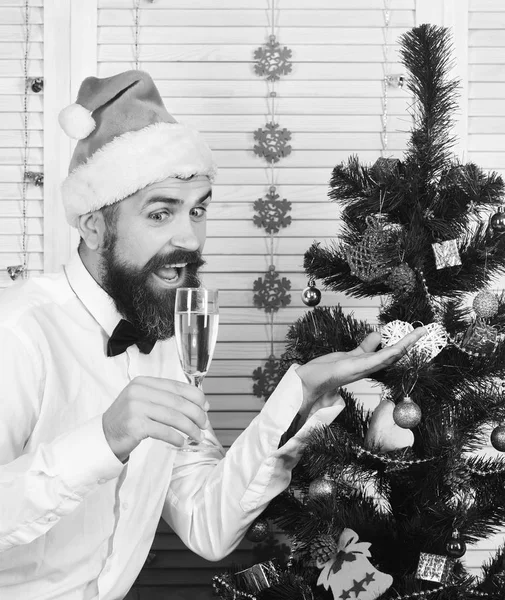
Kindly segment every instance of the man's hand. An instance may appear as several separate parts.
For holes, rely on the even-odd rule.
[[[296,372],[302,381],[303,391],[303,404],[299,411],[302,417],[302,423],[321,408],[333,405],[338,397],[339,388],[363,378],[394,363],[408,352],[421,337],[427,333],[425,327],[420,327],[409,333],[394,345],[375,351],[381,341],[381,335],[377,332],[370,333],[357,348],[349,352],[336,352],[319,357],[299,367]]]
[[[208,426],[207,410],[208,406],[202,391],[190,384],[154,377],[136,377],[125,388],[103,415],[102,421],[105,437],[115,455],[124,462],[135,447],[144,439],[149,437],[161,440],[178,447],[184,443],[184,439],[177,430],[200,442],[203,438],[202,429]]]

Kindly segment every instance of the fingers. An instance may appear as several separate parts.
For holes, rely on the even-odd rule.
[[[202,441],[204,436],[201,428],[195,422],[192,417],[188,416],[182,411],[150,402],[146,408],[146,416],[148,420],[146,424],[146,434],[150,437],[155,437],[161,434],[171,439],[174,438],[173,430],[181,432],[198,441]],[[176,439],[182,437],[177,433]],[[157,439],[163,439],[167,441],[165,437]],[[165,427],[160,428],[160,425]]]
[[[396,343],[394,345],[383,348],[377,352],[358,357],[354,360],[362,360],[360,365],[363,369],[364,377],[368,373],[372,373],[392,364],[398,360],[403,356],[414,346],[417,341],[427,333],[426,328],[422,327],[409,333]]]
[[[161,378],[144,376],[138,376],[133,381],[141,385],[167,393],[167,392],[186,399],[205,410],[208,410],[208,406],[204,394],[202,390],[191,384],[183,382]]]
[[[192,421],[203,430],[207,424],[207,413],[202,407],[190,401],[185,397],[168,392],[156,389],[151,389],[148,396],[143,398],[148,401],[148,405],[158,406],[165,410],[180,413]]]
[[[361,355],[361,354],[375,351],[378,346],[381,342],[381,333],[374,331],[366,336],[364,340],[361,342],[357,348],[349,352],[348,355],[355,356]]]

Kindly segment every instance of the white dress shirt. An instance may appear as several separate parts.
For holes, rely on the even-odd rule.
[[[252,521],[263,511],[270,500],[286,488],[301,451],[301,442],[315,424],[331,422],[342,409],[343,403],[318,411],[294,438],[278,449],[280,439],[294,418],[302,402],[302,386],[294,365],[287,373],[262,410],[225,455],[211,428],[205,434],[216,445],[213,453],[180,453],[160,440],[144,439],[123,465],[112,452],[102,431],[102,414],[135,376],[144,375],[184,381],[173,339],[157,343],[149,355],[141,354],[135,345],[116,357],[106,357],[107,340],[121,318],[109,297],[92,278],[76,253],[62,274],[41,276],[15,284],[0,294],[0,598],[4,600],[122,600],[134,582],[145,561],[161,515],[190,549],[209,560],[218,560],[235,549]]]

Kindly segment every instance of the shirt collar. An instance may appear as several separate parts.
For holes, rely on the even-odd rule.
[[[65,273],[70,286],[76,295],[88,311],[99,324],[109,337],[110,336],[122,317],[115,307],[112,299],[107,293],[96,281],[84,265],[78,251],[75,251],[70,260],[64,268]]]

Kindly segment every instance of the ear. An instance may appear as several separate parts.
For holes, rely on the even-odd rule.
[[[80,236],[84,241],[88,249],[96,251],[102,246],[105,234],[105,222],[102,212],[98,210],[78,217],[77,226]]]

